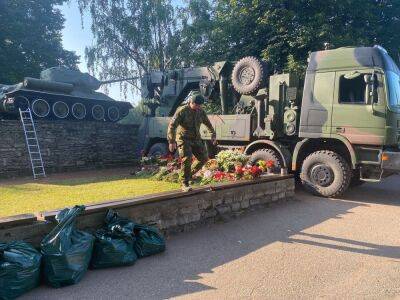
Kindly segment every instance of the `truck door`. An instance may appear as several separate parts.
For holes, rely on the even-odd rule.
[[[332,109],[332,121],[331,134],[333,138],[336,135],[341,135],[348,139],[352,144],[371,145],[381,145],[384,143],[385,129],[385,108],[384,101],[381,100],[382,90],[382,75],[375,74],[375,93],[374,97],[368,97],[368,92],[366,95],[366,88],[367,84],[364,75],[373,75],[373,70],[352,70],[336,72],[335,85],[335,94]]]

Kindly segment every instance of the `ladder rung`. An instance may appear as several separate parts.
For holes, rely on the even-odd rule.
[[[33,168],[40,168],[44,169],[44,167],[42,166],[33,166]]]

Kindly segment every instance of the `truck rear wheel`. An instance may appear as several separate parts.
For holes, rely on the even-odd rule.
[[[346,191],[350,183],[352,175],[349,165],[340,155],[332,151],[326,150],[321,150],[313,153],[306,157],[306,158],[303,162],[300,177],[303,185],[306,189],[319,196],[328,197],[337,197]]]
[[[149,157],[166,156],[168,153],[167,144],[163,143],[156,143],[150,147],[148,154]]]
[[[269,149],[263,148],[265,149],[260,149],[252,153],[250,158],[249,163],[253,165],[257,163],[257,162],[261,160],[268,161],[272,161],[274,164],[274,172],[280,171],[281,167],[281,162],[279,156],[279,154],[275,151],[271,149]]]

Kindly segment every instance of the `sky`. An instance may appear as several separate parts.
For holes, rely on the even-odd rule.
[[[63,31],[63,45],[66,50],[75,51],[80,57],[79,69],[83,72],[87,72],[87,67],[84,54],[86,46],[90,46],[93,42],[93,36],[91,32],[91,17],[87,13],[82,20],[77,2],[73,0],[66,3],[61,7],[61,11],[66,19]],[[108,86],[108,95],[117,100],[121,100],[125,101],[123,94],[120,91],[120,85],[117,83]],[[137,102],[138,98],[136,95],[135,99],[129,92],[127,101]],[[83,29],[82,26],[82,21],[83,23]]]

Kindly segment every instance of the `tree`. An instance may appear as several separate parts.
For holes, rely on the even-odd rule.
[[[40,71],[46,68],[59,65],[65,65],[69,67],[75,68],[79,58],[72,52],[63,49],[61,32],[63,28],[64,19],[59,9],[55,8],[56,5],[61,5],[65,0],[1,0],[0,5],[0,83],[10,84],[20,81],[26,76],[30,76],[35,77],[39,76]]]
[[[92,30],[95,42],[93,46],[86,48],[86,57],[89,70],[95,73],[102,79],[139,76],[145,71],[152,69],[163,69],[176,65],[175,55],[176,43],[174,36],[176,28],[175,12],[170,0],[116,0],[112,1],[94,0],[78,0],[81,12],[89,11],[92,18]]]
[[[194,59],[208,62],[227,59],[234,60],[246,55],[253,55],[260,56],[269,62],[271,68],[278,70],[293,70],[303,72],[306,65],[309,52],[323,49],[326,41],[336,47],[380,44],[389,50],[396,57],[400,43],[400,0],[349,0],[345,1],[329,0],[324,1],[312,0],[219,0],[211,7],[211,1],[203,0],[190,0],[186,10],[186,21],[182,39],[190,43],[184,47],[192,52],[182,57],[190,62]],[[210,18],[206,33],[198,29],[196,14],[206,6],[193,5],[204,1],[208,2],[212,10],[207,13]],[[206,49],[202,53],[197,49]]]

